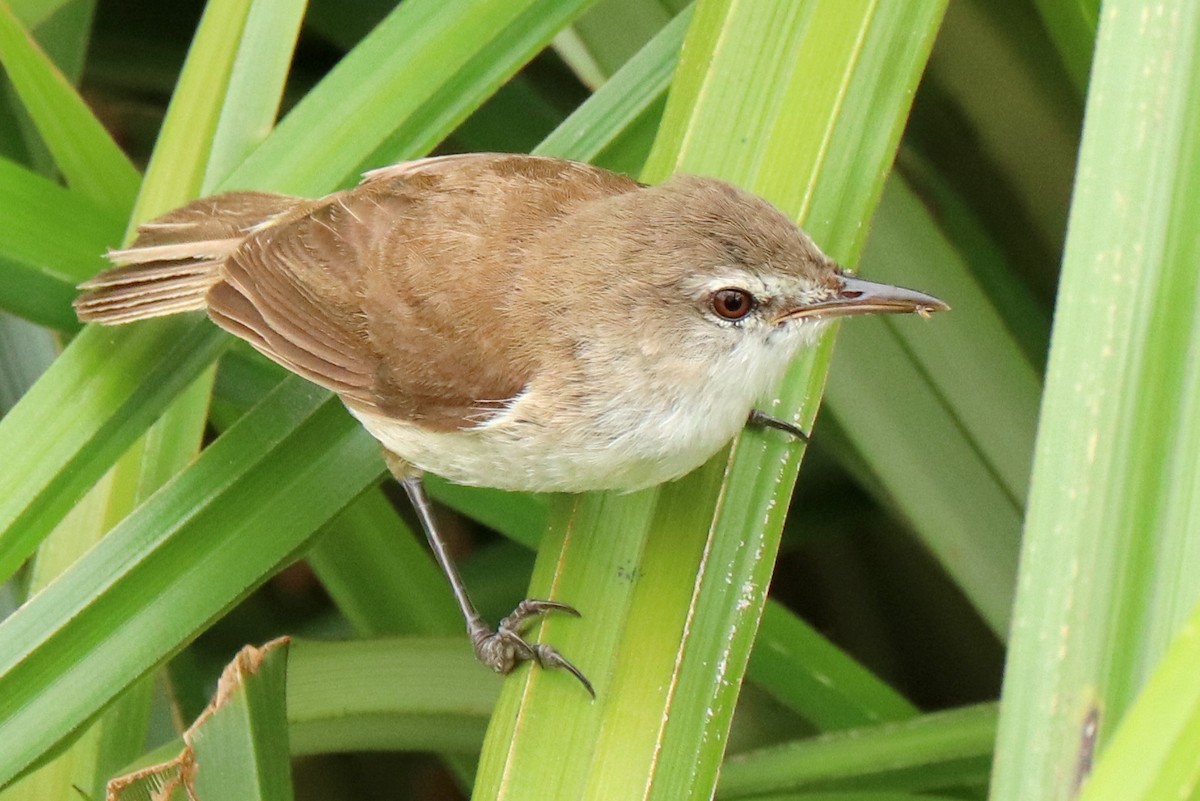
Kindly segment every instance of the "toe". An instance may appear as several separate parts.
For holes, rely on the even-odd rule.
[[[476,659],[495,672],[504,675],[510,673],[519,662],[537,660],[537,651],[516,632],[508,629],[486,634],[472,638]]]
[[[574,607],[555,601],[532,599],[526,599],[519,604],[514,611],[500,622],[499,630],[520,632],[534,619],[551,612],[560,612],[580,618],[580,614]]]
[[[543,668],[562,668],[572,674],[584,687],[594,700],[597,696],[591,683],[577,667],[551,646],[542,644],[533,645],[537,661]]]
[[[541,615],[550,612],[562,612],[577,617],[581,616],[578,610],[571,606],[557,601],[534,599],[526,599],[520,603],[514,614],[526,616]]]

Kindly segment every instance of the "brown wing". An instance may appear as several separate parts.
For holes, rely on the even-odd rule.
[[[340,204],[316,204],[251,236],[222,264],[221,281],[209,291],[207,301],[210,317],[221,326],[244,339],[272,359],[296,373],[349,398],[368,398],[377,359],[356,321],[354,300],[358,295],[358,255],[343,242],[337,230],[344,212]]]
[[[521,392],[538,365],[527,322],[507,315],[511,294],[521,291],[523,256],[542,230],[584,201],[637,189],[634,181],[584,164],[526,156],[474,154],[409,162],[370,173],[358,188],[315,201],[249,237],[223,266],[223,281],[210,291],[207,302],[213,319],[289,369],[340,394],[351,407],[376,410],[443,431],[477,425]]]

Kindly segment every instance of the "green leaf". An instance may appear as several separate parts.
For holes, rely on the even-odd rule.
[[[635,54],[643,52],[642,44],[649,40],[681,10],[687,0],[604,0],[555,38],[555,48],[582,81],[592,89],[599,87]]]
[[[62,330],[76,330],[79,326],[69,305],[75,294],[75,284],[94,273],[102,264],[101,255],[105,248],[119,243],[124,222],[122,218],[103,209],[78,192],[66,189],[10,161],[0,158],[0,216],[6,221],[0,232],[0,306],[17,315]]]
[[[124,210],[131,206],[140,181],[139,174],[92,113],[71,84],[33,41],[9,7],[0,2],[0,60],[19,96],[71,187],[101,206]]]
[[[236,116],[237,104],[225,96],[226,89],[254,80],[254,91],[268,99],[252,101],[251,109],[266,102],[273,114],[270,96],[260,74],[237,74],[232,64],[240,48],[261,49],[263,36],[278,36],[277,32],[258,24],[257,38],[247,42],[243,35],[253,29],[245,24],[251,8],[242,2],[218,2],[209,4],[194,41],[191,55],[186,63],[138,201],[134,220],[188,199],[201,189],[200,180],[213,147],[221,148],[242,134],[245,122]],[[212,380],[211,371],[179,396],[140,442],[123,455],[105,480],[94,486],[82,505],[40,548],[31,589],[39,590],[86,550],[109,527],[191,460],[200,444]],[[77,764],[92,767],[93,775],[66,776],[83,787],[101,787],[112,762],[124,763],[143,746],[149,699],[147,684],[140,691],[124,694],[100,724],[32,779],[36,781]],[[302,5],[260,1],[254,5],[260,19],[265,8],[290,6],[297,26]],[[287,44],[277,71],[276,100],[281,90],[292,38]],[[119,725],[124,718],[138,721],[141,725]],[[216,123],[224,118],[225,124],[219,133]],[[260,57],[259,64],[272,63]],[[52,794],[60,795],[67,785]]]
[[[327,393],[298,378],[290,378],[233,428],[204,451],[192,466],[122,521],[104,539],[53,583],[0,625],[0,739],[13,745],[0,752],[0,786],[86,721],[130,683],[159,663],[299,550],[316,530],[383,471],[375,444]]]
[[[50,333],[42,328],[7,314],[0,314],[0,415],[6,413],[44,370],[58,353],[58,347]]]
[[[499,688],[499,678],[490,676],[475,660],[465,637],[376,639],[335,643],[296,641],[288,668],[288,713],[293,753],[304,754],[367,750],[437,751],[467,754],[477,752]],[[329,687],[340,688],[331,694]]]
[[[183,735],[183,748],[167,762],[121,776],[108,785],[106,797],[115,801],[132,801],[145,798],[186,798],[198,801],[221,801],[234,798],[250,801],[289,801],[293,798],[285,695],[289,648],[288,638],[281,638],[258,648],[246,645],[223,670],[213,701]]]
[[[797,463],[794,446],[768,431],[743,436],[725,489],[725,456],[675,485],[653,491],[562,500],[552,514],[529,594],[557,598],[581,608],[584,620],[548,620],[537,637],[554,643],[595,682],[598,701],[582,705],[570,677],[534,669],[508,681],[488,735],[475,796],[519,799],[539,792],[574,798],[625,796],[673,798],[710,797],[736,694],[762,604],[784,509],[776,491],[789,492]],[[834,253],[861,243],[861,222],[877,194],[942,6],[936,3],[883,7],[827,3],[745,5],[712,2],[696,8],[648,176],[659,179],[673,169],[724,176],[769,196],[794,215],[812,206],[787,192],[792,183],[822,199],[818,241],[831,237]],[[789,409],[817,388],[793,379],[785,393]]]
[[[0,477],[0,580],[11,576],[75,502],[217,355],[225,343],[207,320],[191,317],[142,323],[138,330],[90,328],[81,333],[0,423],[0,450],[8,466]],[[80,415],[63,414],[71,398],[88,400]]]
[[[0,234],[0,257],[26,264],[45,274],[47,279],[72,285],[90,276],[103,262],[101,257],[105,246],[118,244],[124,220],[94,203],[78,192],[66,189],[8,160],[0,159],[0,208],[5,224]]]
[[[768,601],[764,609],[759,631],[748,665],[746,677],[823,731],[827,731],[914,717],[918,712],[912,704],[792,613],[777,603]]]
[[[220,179],[267,135],[277,110],[306,0],[271,0],[248,3],[238,0],[212,0],[189,50],[189,57],[172,98],[147,171],[146,187],[139,197],[132,221],[138,222],[170,210],[197,196],[215,190]]]
[[[467,755],[478,751],[501,681],[481,669],[464,637],[383,638],[334,642],[293,639],[287,658],[287,736],[293,756],[361,751],[430,751]],[[182,749],[183,741],[177,740],[139,759],[126,773],[174,757]]]
[[[1200,344],[1200,245],[1194,224],[1200,213],[1200,5],[1183,0],[1158,4],[1152,12],[1138,2],[1111,0],[1103,6],[1040,423],[1021,561],[1021,572],[1001,710],[993,801],[1071,799],[1095,752],[1100,753],[1200,595],[1200,395],[1194,357]]]
[[[260,649],[249,647],[242,650],[223,674],[210,714],[202,717],[190,731],[190,744],[194,758],[194,791],[199,801],[222,801],[235,798],[247,801],[290,801],[292,797],[291,768],[285,700],[285,691],[288,660],[288,639],[267,643]]]
[[[99,483],[87,497],[95,500],[94,524],[102,531],[191,460],[199,444],[207,408],[211,374],[180,396],[140,442],[119,460],[110,475],[114,480]],[[163,136],[141,200],[143,206],[165,205],[192,195],[198,187],[188,184],[186,175],[153,170],[154,163],[168,162],[177,169],[204,165],[211,146],[211,132],[196,124],[213,105],[187,87],[188,77],[203,73],[207,79],[220,74],[219,54],[238,43],[238,34],[218,27],[229,18],[218,3],[213,3],[197,38],[197,47],[208,59],[190,59],[175,102],[192,124],[179,128],[180,113],[167,113],[166,128],[180,130],[180,134]],[[35,780],[63,767],[96,759],[95,775],[75,777],[74,785],[101,789],[110,771],[136,754],[144,741],[150,699],[148,682],[141,682],[141,691],[127,692],[67,752],[29,778]],[[73,560],[91,543],[77,536],[85,527],[69,525],[69,517],[62,537],[51,537],[39,551],[38,570],[44,565],[39,555],[47,550]],[[122,722],[126,719],[139,721],[132,726]],[[19,794],[26,781],[12,791]],[[83,513],[87,516],[89,504],[84,504]],[[71,543],[58,541],[71,537]]]
[[[31,29],[37,27],[54,15],[65,6],[69,4],[70,0],[5,0],[15,15],[27,27]]]
[[[692,15],[690,6],[666,25],[614,75],[608,80],[560,126],[538,146],[536,152],[559,155],[582,161],[593,161],[613,145],[612,133],[627,131],[637,120],[654,111],[661,113],[661,102],[674,75],[680,49]]]
[[[962,796],[931,795],[924,793],[917,795],[908,793],[861,791],[832,791],[828,792],[802,792],[764,795],[755,797],[755,801],[962,801]]]
[[[838,732],[733,756],[724,763],[717,799],[757,798],[764,794],[803,790],[848,789],[915,791],[985,784],[990,765],[997,717],[993,704],[930,714],[904,722]]]
[[[231,68],[228,86],[222,97],[220,114],[214,131],[201,192],[207,192],[219,185],[272,131],[283,95],[292,55],[306,7],[306,0],[281,0],[277,2],[255,2],[248,12]]]
[[[863,258],[863,272],[872,279],[929,289],[950,302],[953,310],[926,325],[912,325],[910,320],[868,319],[852,322],[839,337],[838,355],[831,369],[827,394],[829,409],[842,432],[914,528],[999,637],[1006,634],[1016,577],[1018,543],[1040,391],[1039,377],[963,259],[939,231],[931,215],[902,180],[894,178],[888,183]],[[914,454],[937,452],[914,470]]]
[[[265,188],[297,194],[318,194],[353,181],[360,169],[420,155],[431,149],[591,0],[410,0],[400,5],[285,117],[273,134],[234,173],[224,186]]]
[[[176,394],[184,389],[219,352],[226,338],[206,323],[195,319],[162,320],[132,328],[104,329],[94,326],[79,337],[0,426],[0,452],[8,444],[22,449],[20,460],[31,467],[11,475],[14,486],[6,489],[0,520],[0,578],[9,576],[89,484],[93,483]],[[292,0],[256,3],[257,17],[242,0],[220,0],[211,4],[201,25],[155,153],[135,213],[135,221],[175,206],[198,194],[212,147],[226,148],[225,138],[243,141],[242,124],[259,118],[262,108],[273,109],[283,85],[265,93],[260,72],[235,69],[238,52],[263,48],[262,38],[278,34],[271,28],[280,20],[262,9],[288,9],[296,19],[303,7]],[[99,418],[61,416],[62,399],[82,396],[90,397],[93,410]],[[259,95],[244,92],[227,101],[223,90],[244,85],[255,81]],[[286,64],[287,50],[270,51],[277,61]],[[40,450],[26,448],[22,443],[30,438],[42,443]],[[233,116],[217,136],[218,122]],[[281,82],[285,71],[278,66],[274,73]],[[241,37],[246,30],[255,35],[246,42]],[[47,453],[46,441],[59,445]],[[246,29],[248,17],[257,23]]]
[[[71,84],[78,86],[83,68],[96,0],[75,0],[58,8],[58,2],[35,2],[8,3],[16,16]],[[52,176],[56,171],[53,157],[40,136],[35,125],[7,79],[0,79],[0,150],[39,173]],[[55,6],[53,14],[43,18],[41,6]]]
[[[377,489],[361,496],[328,524],[325,532],[307,554],[307,559],[342,613],[360,635],[457,633],[465,630],[462,617],[444,577],[423,545],[397,515],[387,498]]]
[[[200,444],[211,378],[203,378],[176,399],[164,415],[79,502],[40,546],[29,572],[29,596],[40,592],[97,542],[114,523],[191,460]],[[2,801],[15,801],[62,796],[75,787],[88,788],[100,794],[111,772],[137,755],[145,742],[152,684],[144,680],[126,692],[94,724],[65,751],[14,786],[0,794]]]
[[[1200,672],[1196,668],[1200,661],[1200,612],[1199,608],[1176,636],[1166,655],[1148,679],[1144,688],[1118,727],[1094,772],[1086,781],[1079,796],[1080,801],[1155,801],[1159,799],[1195,799],[1200,785]]]
[[[1100,0],[1035,0],[1035,5],[1044,22],[1046,28],[1058,51],[1064,65],[1081,94],[1086,91],[1100,9]]]
[[[1070,196],[1082,115],[1080,86],[1071,84],[1031,4],[999,4],[982,0],[964,0],[948,7],[943,35],[931,58],[906,139],[938,168],[942,178],[961,188],[975,212],[1001,243],[1012,265],[1007,282],[1028,281],[1048,304],[1052,300]]]

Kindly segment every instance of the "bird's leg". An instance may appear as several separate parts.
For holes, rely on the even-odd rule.
[[[573,607],[555,601],[526,599],[493,630],[483,619],[470,600],[461,576],[449,555],[444,541],[438,533],[431,504],[425,491],[421,474],[391,454],[384,452],[389,467],[405,490],[415,510],[437,563],[445,574],[464,617],[477,659],[497,673],[508,674],[521,662],[532,661],[546,668],[563,668],[576,677],[594,698],[595,693],[589,681],[574,665],[550,645],[528,642],[522,637],[532,621],[549,612],[563,612],[576,616],[580,615]]]
[[[747,420],[748,425],[771,428],[785,432],[805,443],[809,442],[809,435],[796,424],[770,415],[757,409],[752,409]]]

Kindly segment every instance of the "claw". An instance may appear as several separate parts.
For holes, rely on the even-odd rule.
[[[752,409],[747,420],[747,424],[776,429],[787,433],[805,443],[809,442],[809,435],[796,424],[770,415],[757,409]]]
[[[545,668],[563,668],[577,678],[594,699],[595,695],[594,688],[581,671],[551,646],[543,644],[530,644],[521,635],[534,619],[550,612],[562,612],[579,618],[580,614],[574,607],[555,601],[527,599],[520,603],[512,613],[503,619],[494,631],[478,617],[469,624],[469,634],[472,641],[477,659],[494,671],[503,675],[512,671],[520,662],[533,661]]]
[[[563,612],[575,617],[581,617],[580,612],[572,606],[555,601],[534,599],[526,599],[521,601],[513,612],[501,621],[499,628],[520,631],[529,620],[550,612]]]
[[[573,675],[581,683],[595,701],[596,694],[592,685],[582,672],[553,647],[545,644],[538,644],[533,646],[538,664],[544,668],[563,668]]]

